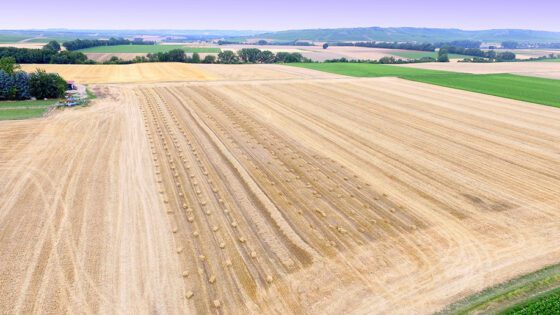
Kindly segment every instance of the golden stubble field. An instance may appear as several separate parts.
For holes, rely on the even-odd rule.
[[[531,76],[555,79],[560,79],[560,62],[501,62],[488,64],[486,63],[465,63],[452,62],[448,63],[430,63],[412,64],[400,65],[398,66],[422,69],[427,69],[448,71],[469,73],[478,74],[508,73],[526,76]]]
[[[148,311],[160,313],[291,313],[321,314],[362,313],[431,313],[460,298],[497,283],[560,260],[560,249],[554,241],[560,237],[560,176],[560,155],[557,144],[560,114],[557,109],[390,78],[362,79],[308,77],[308,72],[298,78],[285,78],[281,71],[276,79],[128,85],[96,85],[99,98],[90,107],[64,111],[43,119],[0,123],[0,186],[0,226],[0,301],[0,313],[59,312],[131,313]],[[249,70],[239,66],[240,78]]]

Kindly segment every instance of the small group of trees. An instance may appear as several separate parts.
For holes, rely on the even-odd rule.
[[[459,54],[463,55],[472,56],[476,58],[486,58],[492,61],[513,61],[516,59],[516,55],[511,52],[497,52],[493,50],[486,51],[476,48],[467,48],[451,46],[446,46],[439,49],[438,58],[439,60],[439,55],[442,55],[442,50],[446,54]]]
[[[423,57],[419,59],[404,59],[392,57],[384,57],[377,60],[348,60],[347,58],[331,59],[323,61],[326,63],[358,63],[381,64],[407,64],[416,63],[435,62],[436,59],[429,57]]]
[[[141,38],[137,38],[131,41],[127,39],[121,38],[111,38],[107,40],[95,39],[87,39],[83,40],[81,39],[77,39],[72,41],[64,42],[63,45],[67,50],[72,51],[88,48],[102,46],[130,45],[153,45],[157,44],[153,41],[145,41]]]
[[[5,57],[10,57],[15,59],[16,63],[25,63],[48,64],[76,64],[93,63],[93,61],[88,60],[86,55],[80,52],[66,51],[60,51],[61,48],[59,43],[55,41],[51,41],[41,49],[16,48],[14,47],[0,47],[0,58]]]
[[[218,63],[222,64],[263,63],[286,63],[307,62],[309,60],[299,53],[280,52],[275,54],[271,51],[254,48],[243,48],[236,53],[230,50],[221,51],[217,56],[211,55],[207,55],[203,58],[196,52],[189,56],[181,49],[176,49],[166,52],[161,52],[150,54],[146,56],[138,56],[130,61],[125,61],[121,60],[117,57],[113,57],[105,64],[124,64],[148,62],[172,62],[195,63],[203,63],[207,64]]]
[[[279,52],[275,54],[273,52],[266,50],[262,50],[255,48],[243,48],[236,53],[230,50],[226,50],[219,53],[216,62],[224,64],[251,63],[293,63],[310,61],[306,58],[304,58],[302,54],[298,53]]]
[[[37,99],[50,98],[58,98],[62,96],[66,89],[66,81],[57,74],[51,73],[47,73],[43,70],[38,70],[34,73],[29,74],[20,70],[13,57],[2,57],[0,60],[0,101],[11,100],[25,100],[35,96]]]

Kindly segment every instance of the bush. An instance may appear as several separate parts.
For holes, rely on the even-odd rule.
[[[29,90],[31,95],[39,99],[48,98],[59,98],[63,96],[66,89],[66,81],[61,77],[57,74],[51,73],[47,73],[43,70],[38,69],[35,73],[30,74],[29,79]]]
[[[202,63],[209,64],[215,63],[216,61],[216,57],[213,55],[206,55],[202,61]]]
[[[191,61],[193,63],[200,63],[201,61],[200,55],[196,52],[194,52],[192,56]]]
[[[232,51],[230,50],[226,50],[221,52],[218,54],[218,59],[219,63],[228,64],[234,64],[239,63],[239,59],[238,56]]]

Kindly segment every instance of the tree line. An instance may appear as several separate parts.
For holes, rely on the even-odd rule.
[[[377,60],[350,60],[346,58],[330,59],[323,61],[326,63],[359,63],[380,64],[408,64],[417,63],[436,62],[437,60],[431,57],[424,57],[417,59],[407,59],[397,58],[390,56],[392,57],[383,57]]]
[[[522,43],[514,41],[505,41],[501,43],[501,47],[505,49],[560,49],[560,42],[540,43]]]
[[[77,39],[72,41],[64,42],[63,45],[68,51],[74,51],[87,48],[102,46],[130,45],[154,45],[157,43],[153,41],[145,41],[141,38],[137,38],[131,41],[127,39],[121,38],[111,38],[107,40],[97,39],[84,39],[86,40]]]
[[[444,51],[449,54],[458,54],[476,57],[477,58],[486,58],[492,61],[512,61],[516,59],[516,55],[511,52],[497,52],[493,50],[485,51],[475,48],[468,48],[449,46],[441,47],[439,52]]]
[[[233,41],[221,40],[217,41],[218,45],[258,45],[265,46],[263,45],[280,46],[314,46],[314,43],[306,41],[297,41],[299,40],[291,41],[280,42],[278,41],[269,41],[263,40],[261,39],[256,42],[252,43],[246,42],[239,42]]]
[[[252,64],[259,63],[263,64],[274,63],[286,63],[307,62],[311,61],[299,53],[278,52],[276,54],[267,50],[262,50],[255,48],[244,48],[236,52],[229,50],[221,51],[217,56],[211,55],[207,55],[203,58],[196,52],[189,56],[181,49],[176,49],[165,52],[161,52],[149,54],[146,57],[142,56],[138,56],[129,61],[122,60],[115,56],[105,63],[108,64],[125,64],[149,62],[171,62],[194,63],[203,63],[210,64],[214,63],[227,64]]]
[[[66,81],[56,73],[47,73],[42,69],[30,74],[19,70],[21,68],[16,63],[14,57],[2,57],[0,60],[0,101],[13,100],[25,100],[34,97],[38,99],[51,98],[59,98],[63,96],[66,89]]]
[[[55,64],[77,64],[92,63],[88,59],[86,55],[80,52],[66,51],[60,51],[60,46],[57,41],[52,41],[40,49],[19,48],[11,47],[0,47],[0,58],[7,57],[13,57],[17,63]]]

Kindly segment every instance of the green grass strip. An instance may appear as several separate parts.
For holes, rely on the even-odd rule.
[[[32,109],[12,109],[0,110],[0,120],[17,120],[33,118],[40,117],[45,113],[46,109],[47,108],[36,108]]]

